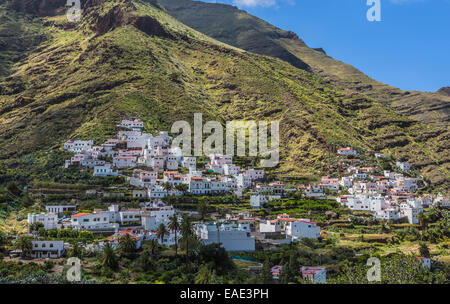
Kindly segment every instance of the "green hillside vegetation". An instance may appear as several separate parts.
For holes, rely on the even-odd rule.
[[[213,119],[223,122],[234,119],[259,120],[280,120],[281,164],[272,172],[281,177],[306,178],[323,174],[339,146],[349,145],[367,150],[377,150],[391,155],[400,160],[408,160],[434,182],[448,188],[448,144],[441,135],[435,136],[433,126],[415,121],[374,98],[336,85],[319,76],[294,66],[282,60],[237,49],[199,33],[178,21],[156,5],[140,1],[118,0],[89,0],[84,3],[82,23],[69,23],[61,10],[41,8],[34,18],[20,7],[11,6],[16,0],[0,1],[0,19],[15,24],[15,36],[6,35],[5,27],[0,27],[0,45],[9,45],[12,38],[23,51],[10,50],[22,56],[14,57],[6,56],[0,57],[0,104],[0,158],[4,168],[20,171],[21,161],[33,152],[60,149],[65,140],[79,138],[103,140],[115,134],[115,124],[126,115],[134,115],[144,120],[147,131],[169,130],[173,122],[179,120],[192,121],[194,112],[202,112],[204,121]],[[39,43],[30,45],[20,42],[30,35],[39,36]]]

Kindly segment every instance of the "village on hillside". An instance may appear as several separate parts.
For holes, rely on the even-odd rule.
[[[72,155],[62,166],[68,170],[78,169],[98,178],[122,178],[125,186],[85,189],[82,197],[106,197],[105,203],[90,209],[80,207],[76,199],[62,203],[48,202],[43,211],[31,212],[27,214],[28,235],[32,236],[31,247],[28,253],[31,259],[60,259],[75,249],[93,253],[102,253],[106,248],[121,249],[121,240],[126,236],[134,241],[137,250],[150,241],[168,248],[180,246],[183,240],[183,231],[180,227],[190,218],[192,236],[204,245],[217,244],[228,252],[244,254],[268,250],[277,250],[283,246],[298,243],[308,239],[316,241],[331,240],[334,233],[324,222],[324,218],[334,224],[353,225],[362,218],[367,224],[373,222],[414,226],[419,227],[424,224],[424,215],[434,209],[445,210],[450,206],[448,197],[440,194],[424,194],[421,190],[427,186],[421,177],[417,177],[407,162],[394,161],[382,153],[375,153],[368,158],[360,158],[365,152],[351,147],[340,147],[336,155],[344,166],[342,174],[322,176],[318,183],[302,183],[286,185],[280,181],[269,179],[265,170],[235,160],[231,155],[212,154],[200,159],[193,156],[183,156],[181,149],[172,145],[172,139],[166,131],[160,131],[155,135],[144,132],[144,122],[136,118],[122,120],[117,126],[117,136],[100,144],[90,140],[68,140],[62,149]],[[317,283],[327,283],[327,268],[319,262],[311,265],[301,265],[299,272],[302,278]],[[308,217],[298,216],[294,209],[284,208],[290,204],[295,207],[312,206],[307,213]],[[284,265],[269,265],[273,280],[278,280]],[[83,241],[75,244],[67,242],[65,234],[84,235]],[[10,259],[22,256],[24,252],[19,247],[9,253]],[[431,268],[430,255],[418,257],[423,265]],[[257,273],[262,271],[262,263],[257,262],[248,270]],[[236,254],[235,260],[245,263],[245,259]],[[238,203],[232,203],[230,209],[226,202],[231,200]],[[208,205],[207,200],[215,203]]]

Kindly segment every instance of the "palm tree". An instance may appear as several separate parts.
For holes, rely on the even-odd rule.
[[[427,228],[428,224],[428,215],[423,212],[418,215],[418,219],[422,230],[423,231]]]
[[[164,244],[164,237],[169,234],[169,233],[166,227],[162,222],[159,226],[157,233],[157,237],[160,238],[161,242],[161,244]]]
[[[175,237],[175,255],[177,258],[178,245],[177,232],[178,232],[180,228],[180,224],[176,215],[175,215],[170,218],[170,222],[168,228],[172,231],[174,231]]]
[[[189,239],[192,237],[193,233],[191,222],[189,218],[189,216],[185,215],[183,218],[181,226],[182,237],[185,243],[186,253],[186,267],[187,267],[189,260]]]
[[[159,245],[157,241],[158,240],[153,239],[152,240],[151,239],[149,243],[150,251],[151,255],[154,256],[159,252]]]
[[[163,184],[163,188],[167,191],[171,191],[173,189],[173,185],[171,183],[167,182]]]
[[[68,255],[71,257],[77,257],[81,259],[84,254],[84,252],[83,247],[79,246],[77,242],[76,242],[71,246],[73,247],[69,250]]]
[[[119,249],[121,254],[128,257],[133,255],[136,251],[136,240],[132,239],[130,235],[128,234],[127,234],[119,239]]]
[[[111,246],[108,242],[104,248],[102,256],[102,261],[101,263],[103,268],[117,269],[118,265],[118,260],[113,248]]]

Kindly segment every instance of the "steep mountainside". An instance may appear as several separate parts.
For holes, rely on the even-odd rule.
[[[402,160],[408,160],[434,182],[447,187],[449,156],[447,152],[448,140],[430,132],[435,131],[427,125],[417,122],[374,99],[363,94],[338,87],[319,77],[279,59],[251,53],[224,44],[188,27],[154,5],[140,1],[120,0],[85,0],[81,23],[69,23],[60,8],[47,11],[43,5],[30,12],[28,6],[14,6],[15,0],[9,0],[0,7],[0,18],[13,26],[16,34],[12,36],[3,22],[0,29],[0,46],[7,46],[1,50],[0,103],[0,160],[9,164],[16,159],[38,150],[60,148],[62,143],[69,138],[87,138],[104,139],[114,134],[116,122],[125,115],[135,115],[146,121],[147,130],[169,129],[173,122],[181,119],[191,121],[195,112],[203,112],[204,120],[215,119],[224,122],[231,119],[280,120],[281,164],[275,171],[278,175],[288,177],[308,177],[323,173],[339,145],[350,145],[368,150],[380,150]],[[33,37],[33,43],[24,43],[29,37]],[[17,47],[10,47],[12,40]]]
[[[415,119],[429,123],[448,123],[450,119],[450,97],[435,93],[413,92],[406,92],[381,83],[370,78],[355,68],[349,65],[327,56],[323,50],[309,48],[295,33],[281,30],[272,25],[233,6],[228,5],[188,0],[159,0],[166,10],[183,23],[211,37],[242,49],[282,59],[296,66],[294,57],[307,65],[306,70],[310,70],[324,78],[340,88],[346,88],[363,93],[381,102],[392,105],[396,109]]]

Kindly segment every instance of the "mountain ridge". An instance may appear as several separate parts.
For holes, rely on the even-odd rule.
[[[321,48],[315,49],[310,48],[295,33],[290,37],[280,37],[276,34],[284,31],[236,7],[224,4],[208,3],[190,0],[159,0],[162,6],[171,14],[185,24],[218,40],[245,50],[278,58],[290,62],[290,60],[279,55],[283,50],[308,65],[308,70],[341,87],[345,87],[351,90],[363,93],[389,105],[416,120],[431,123],[439,123],[443,120],[447,122],[450,120],[450,98],[442,97],[431,92],[405,91],[389,86],[371,78],[352,66],[328,56]],[[266,50],[263,46],[267,44],[276,45],[277,51]],[[232,29],[226,31],[222,29],[225,25]]]

